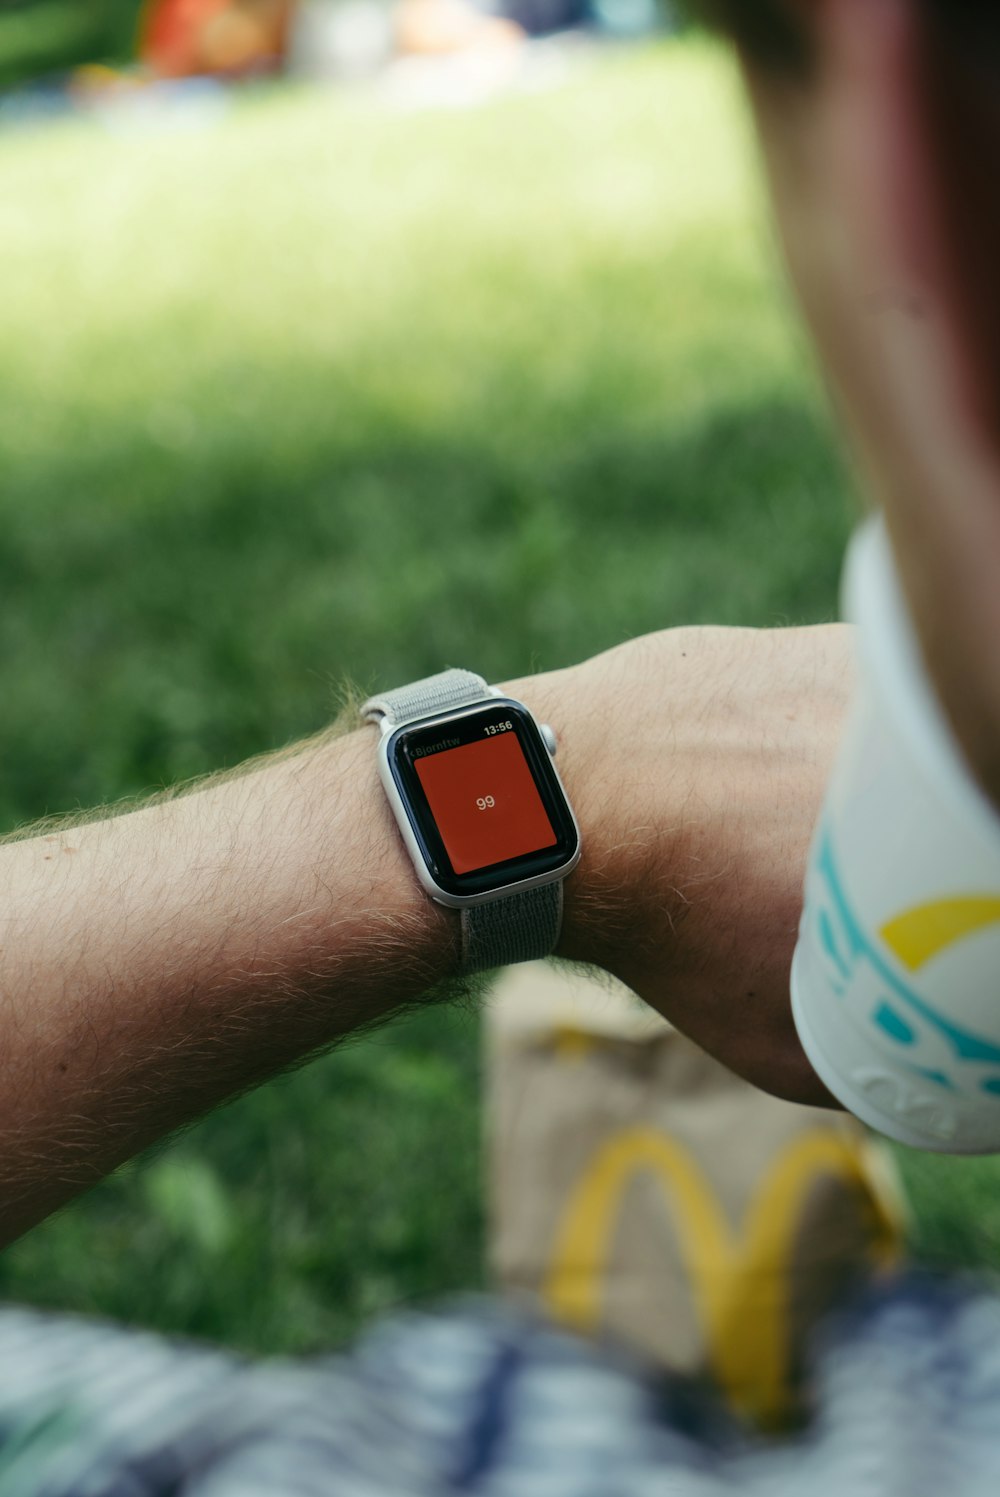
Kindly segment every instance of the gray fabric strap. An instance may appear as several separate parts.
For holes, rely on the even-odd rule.
[[[557,942],[561,927],[563,900],[563,884],[557,881],[462,910],[462,972],[473,973],[544,957],[550,954]]]
[[[547,956],[555,948],[561,928],[563,899],[562,882],[558,881],[461,909],[462,945],[462,973],[469,974]],[[375,721],[385,719],[395,727],[449,710],[490,700],[486,680],[471,672],[454,668],[367,700],[362,709],[365,718]]]
[[[395,726],[401,726],[418,719],[488,699],[489,693],[486,681],[474,673],[458,669],[451,669],[369,699],[362,708],[365,717],[372,720],[385,717]]]

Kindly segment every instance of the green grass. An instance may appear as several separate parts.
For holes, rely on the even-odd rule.
[[[133,59],[140,0],[6,0],[0,15],[0,89],[15,86],[52,74],[59,74],[83,63],[102,62],[127,63]]]
[[[389,684],[458,660],[497,678],[563,664],[651,628],[693,619],[764,625],[832,617],[840,551],[852,519],[849,487],[769,243],[735,78],[716,51],[688,42],[600,62],[552,92],[505,100],[472,114],[399,115],[369,99],[277,93],[246,102],[215,130],[123,136],[76,124],[0,140],[0,591],[0,696],[4,702],[1,823],[114,798],[236,761],[321,726],[340,678]],[[223,1110],[32,1233],[0,1263],[0,1293],[262,1348],[298,1349],[336,1340],[383,1306],[481,1281],[478,1037],[472,1015],[427,1013],[325,1059]],[[1000,1239],[972,1205],[997,1177],[921,1161],[909,1166],[922,1218],[965,1258],[995,1260]]]

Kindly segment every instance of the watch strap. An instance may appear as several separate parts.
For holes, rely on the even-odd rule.
[[[469,974],[548,956],[557,942],[562,923],[563,887],[561,880],[504,896],[489,902],[463,908],[461,912],[462,942],[462,972]]]
[[[547,956],[555,947],[561,930],[563,901],[562,881],[558,880],[461,908],[461,973],[470,974]],[[485,678],[463,669],[451,669],[370,698],[361,708],[366,720],[386,721],[396,727],[468,705],[489,701],[491,694]]]
[[[490,695],[486,680],[474,673],[459,669],[451,669],[370,698],[361,709],[368,720],[388,719],[397,727],[442,712],[488,700]]]

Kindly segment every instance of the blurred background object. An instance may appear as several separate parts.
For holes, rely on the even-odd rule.
[[[526,36],[543,36],[579,27],[610,37],[639,37],[675,28],[677,16],[667,0],[9,0],[0,12],[0,89],[44,81],[49,86],[83,66],[132,71],[136,79],[159,80],[206,76],[234,80],[285,73],[307,77],[357,76],[362,55],[368,70],[397,53],[427,55],[510,46]]]
[[[714,1385],[737,1414],[772,1430],[800,1421],[808,1408],[807,1351],[828,1310],[901,1260],[907,1212],[888,1148],[845,1114],[778,1101],[735,1076],[619,985],[558,964],[537,962],[510,969],[498,979],[487,1014],[487,1133],[490,1191],[490,1259],[500,1290],[519,1303],[595,1341],[625,1346],[662,1370]]]
[[[295,7],[294,0],[147,0],[139,21],[139,59],[156,77],[177,78],[206,74],[236,76],[278,68],[285,57],[289,29]]]
[[[384,0],[320,0],[302,0],[296,9],[290,36],[288,66],[293,75],[304,79],[363,78],[378,72],[392,56],[395,44],[393,14]]]

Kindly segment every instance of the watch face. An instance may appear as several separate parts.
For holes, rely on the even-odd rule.
[[[396,729],[387,745],[388,763],[415,838],[435,884],[455,897],[482,894],[567,867],[578,851],[578,835],[571,812],[535,722],[521,705],[508,701],[500,701],[431,723]]]

